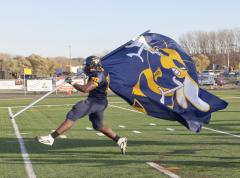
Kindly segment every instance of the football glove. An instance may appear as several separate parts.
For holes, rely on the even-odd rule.
[[[71,77],[67,77],[65,80],[65,82],[70,84],[71,86],[72,82],[73,82]]]

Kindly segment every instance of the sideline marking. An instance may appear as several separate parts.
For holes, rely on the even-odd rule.
[[[99,136],[105,136],[103,133],[99,132],[95,133]]]
[[[202,127],[203,129],[212,131],[213,132],[222,133],[223,134],[230,135],[231,136],[240,138],[240,135],[231,134],[231,133],[224,131],[217,130],[207,127]],[[114,107],[125,110],[134,112],[142,114],[144,113],[137,111],[125,108],[118,106],[113,105],[109,105],[109,106]]]
[[[176,129],[170,128],[166,128],[166,130],[170,131],[174,131]]]
[[[87,127],[84,129],[89,130],[93,130],[93,128],[91,127]]]
[[[150,126],[156,126],[158,124],[152,123],[147,124]]]
[[[118,125],[118,127],[122,128],[126,128],[126,126],[122,125]]]
[[[143,114],[143,113],[140,112],[135,110],[125,108],[118,106],[110,104],[109,105],[109,106],[121,109],[129,111]]]
[[[31,161],[29,157],[29,155],[25,146],[24,141],[20,133],[18,128],[17,123],[16,123],[14,118],[10,119],[12,123],[15,133],[16,137],[18,140],[20,147],[21,154],[25,165],[25,168],[28,178],[36,178],[36,175],[33,169]],[[13,116],[12,110],[11,107],[8,107],[8,112],[10,117]]]
[[[168,170],[162,166],[153,162],[147,162],[145,163],[152,167],[156,169],[162,173],[172,178],[182,178],[172,172]]]
[[[14,133],[9,133],[5,135],[12,135],[10,136],[15,135],[17,134]],[[29,133],[25,133],[23,132],[19,134],[24,135],[31,134]]]
[[[134,130],[131,132],[138,134],[142,133],[142,132],[135,130]]]
[[[240,99],[240,97],[222,97],[222,99]]]
[[[68,103],[70,104],[63,104],[53,105],[55,104],[51,105],[47,104],[49,105],[36,105],[31,107],[31,108],[44,107],[52,107],[67,106],[71,106],[75,105],[72,103]],[[28,106],[26,105],[22,105],[18,106],[11,106],[11,108],[22,108]],[[110,103],[117,104],[121,104],[126,102],[108,102]],[[0,107],[0,109],[6,109],[10,107],[8,107]]]
[[[212,131],[218,133],[220,133],[228,135],[235,137],[236,137],[240,138],[240,135],[231,134],[231,133],[223,131],[217,130],[210,128],[206,127],[202,127],[203,129]]]

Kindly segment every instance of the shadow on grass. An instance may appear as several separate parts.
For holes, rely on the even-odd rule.
[[[71,138],[65,139],[56,139],[54,145],[52,146],[44,145],[37,142],[36,142],[34,138],[25,138],[24,140],[26,146],[30,153],[44,153],[50,151],[58,150],[62,150],[78,148],[89,148],[89,149],[97,147],[101,149],[105,148],[116,147],[116,143],[110,140],[105,140],[108,138],[100,139],[69,139]],[[199,142],[193,141],[175,141],[169,140],[171,141],[143,140],[129,140],[128,143],[128,147],[135,146],[148,146],[149,148],[152,146],[157,146],[166,147],[173,146],[171,147],[181,146],[185,146],[189,147],[194,146],[212,145],[221,146],[225,146],[226,144],[224,141],[203,141]],[[5,138],[0,138],[0,154],[3,153],[19,153],[19,147],[18,140],[15,138],[7,138],[3,137]],[[239,145],[239,142],[228,142],[226,143],[230,145],[235,146]],[[146,154],[144,149],[142,154]],[[113,153],[108,153],[111,154],[115,154]],[[214,135],[216,134],[211,134]]]
[[[112,147],[117,145],[114,142],[110,140],[105,140],[108,138],[100,139],[69,139],[71,138],[65,139],[56,139],[53,146],[49,146],[41,144],[37,142],[36,142],[34,138],[24,138],[25,143],[28,149],[28,146],[31,151],[33,151],[37,150],[37,152],[42,151],[56,150],[61,149],[69,149],[78,147],[82,148],[85,147]],[[188,145],[186,146],[203,145],[224,145],[227,143],[223,142],[209,141],[209,140],[205,142],[203,141],[199,142],[193,141],[186,141],[178,140],[180,141],[175,141],[169,140],[171,141],[151,140],[129,140],[128,142],[128,146],[141,146],[145,145],[150,146],[181,146]],[[9,150],[17,150],[17,152],[19,152],[17,146],[18,148],[18,142],[16,138],[9,138],[4,137],[0,138],[0,153],[5,153],[12,152]],[[239,145],[239,143],[233,142],[229,143],[228,141],[228,144],[235,145]],[[208,135],[218,135],[214,133],[210,133],[212,134],[205,134]]]
[[[240,157],[233,156],[233,157],[220,156],[218,157],[206,154],[209,151],[215,151],[212,149],[206,149],[202,148],[196,149],[196,145],[226,145],[222,142],[203,142],[199,143],[195,142],[186,142],[180,141],[176,142],[170,141],[153,141],[149,140],[137,141],[135,140],[129,141],[129,151],[126,156],[121,155],[115,143],[110,140],[82,139],[68,139],[56,140],[55,144],[51,147],[37,143],[32,139],[26,138],[25,143],[28,151],[31,157],[31,160],[34,165],[49,164],[78,164],[84,167],[98,167],[111,166],[135,164],[144,164],[149,161],[161,162],[161,164],[180,166],[205,167],[231,168],[240,166]],[[0,138],[0,154],[1,156],[0,163],[7,164],[22,164],[23,162],[20,156],[19,146],[17,140],[13,138]],[[173,148],[170,152],[162,151],[151,151],[151,146],[162,146],[171,147]],[[196,153],[199,151],[206,151],[205,155],[201,156]],[[131,149],[131,147],[141,146],[136,150]],[[177,149],[178,146],[187,146],[186,149],[181,148]],[[150,160],[148,160],[153,158],[158,158],[161,160]],[[140,147],[146,148],[141,151]],[[238,144],[236,143],[227,143],[230,144]],[[191,146],[195,146],[195,148],[191,148]]]

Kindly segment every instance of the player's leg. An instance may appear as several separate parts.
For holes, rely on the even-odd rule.
[[[52,133],[46,136],[40,136],[36,137],[36,140],[41,143],[48,145],[52,145],[54,143],[54,139],[58,137],[60,135],[67,131],[73,126],[75,121],[83,117],[88,114],[89,114],[89,109],[90,111],[91,103],[87,100],[83,100],[85,101],[81,101],[74,105],[70,111],[68,113],[66,117],[67,119],[61,123],[59,127]]]
[[[121,150],[122,154],[125,154],[127,146],[127,138],[125,137],[121,137],[116,134],[111,128],[103,124],[103,116],[104,110],[97,112],[89,115],[89,119],[92,123],[94,129],[99,131],[101,132],[111,139],[117,143]]]
[[[120,137],[114,132],[113,131],[110,127],[104,126],[98,129],[98,130],[103,133],[117,143],[120,148],[122,154],[125,154],[126,153],[127,145],[127,138],[125,137]]]
[[[92,113],[89,115],[89,119],[92,123],[92,125],[94,129],[99,131],[101,132],[110,138],[115,141],[117,138],[117,134],[114,132],[113,131],[110,127],[107,127],[107,126],[103,124],[103,111],[98,112]]]

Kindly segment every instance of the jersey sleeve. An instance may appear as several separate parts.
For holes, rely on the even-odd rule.
[[[106,75],[105,77],[104,73],[100,72],[102,73],[97,73],[96,75],[92,76],[90,80],[97,86],[99,86],[104,83],[105,79],[106,81]]]

